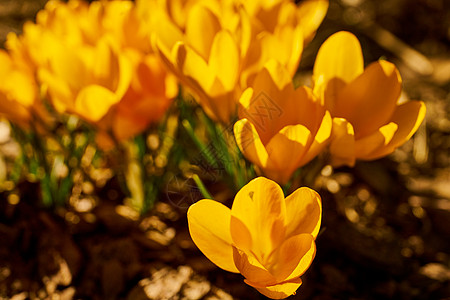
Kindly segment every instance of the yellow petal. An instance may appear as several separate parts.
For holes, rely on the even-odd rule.
[[[365,159],[377,159],[392,153],[395,149],[399,147],[411,138],[411,137],[417,130],[425,117],[426,111],[425,104],[421,101],[409,101],[397,107],[391,120],[394,123],[398,125],[398,128],[389,144],[379,150],[374,152],[369,156]]]
[[[247,281],[253,282],[259,286],[272,285],[276,283],[276,279],[269,273],[253,255],[248,255],[243,251],[233,246],[233,256],[235,264],[240,273],[245,277]]]
[[[348,166],[353,167],[355,163],[355,140],[353,127],[351,123],[346,120],[342,118],[333,118],[332,138],[331,139],[329,150],[331,154],[331,164],[336,167],[344,165]]]
[[[231,211],[232,216],[241,221],[250,232],[252,239],[251,251],[264,266],[272,251],[278,247],[284,239],[284,233],[285,229],[284,225],[286,212],[283,193],[279,185],[269,179],[262,177],[258,177],[247,184],[236,194]],[[239,233],[235,230],[242,227],[235,227],[233,219],[231,221],[231,236],[237,248],[247,251],[235,238]]]
[[[57,77],[61,78],[65,82],[74,90],[80,90],[85,84],[89,79],[87,75],[88,73],[86,69],[82,59],[78,54],[77,50],[62,46],[62,45],[55,41],[51,46],[54,47],[53,55],[50,59],[50,68]]]
[[[206,257],[222,269],[232,272],[239,272],[234,263],[233,257],[232,242],[230,232],[230,223],[231,213],[230,209],[218,202],[212,200],[204,199],[190,206],[187,213],[189,229],[193,241]]]
[[[236,88],[236,85],[238,77],[239,61],[239,51],[233,38],[228,31],[223,30],[216,34],[211,50],[211,54],[209,58],[209,65],[212,71],[219,79],[224,86],[225,90],[230,91]]]
[[[330,142],[333,123],[332,119],[329,112],[325,110],[323,117],[317,116],[318,120],[322,119],[321,123],[319,128],[314,136],[314,139],[306,154],[303,159],[302,164],[306,164],[313,159],[324,150],[326,146],[328,146],[329,142]]]
[[[76,99],[74,108],[76,113],[88,120],[95,122],[99,120],[107,113],[111,106],[117,103],[120,99],[112,92],[104,87],[96,85],[89,85],[80,91]]]
[[[342,31],[332,35],[323,43],[318,52],[313,71],[314,90],[316,95],[320,96],[324,94],[326,108],[331,111],[332,116],[335,116],[334,113],[335,98],[345,85],[353,80],[358,76],[364,72],[364,65],[362,52],[360,44],[357,38],[349,32]]]
[[[269,298],[274,299],[283,299],[295,294],[296,290],[299,288],[303,281],[300,278],[296,278],[289,281],[287,281],[273,285],[267,286],[260,286],[254,283],[247,280],[244,280],[246,283],[255,288],[262,294]]]
[[[292,81],[291,77],[284,66],[281,63],[274,59],[270,59],[264,66],[264,70],[268,72],[261,72],[261,76],[255,80],[254,87],[255,90],[263,90],[268,89],[267,83],[272,82],[276,86],[279,91],[283,90],[287,85],[292,85]]]
[[[309,234],[298,234],[300,235],[293,236],[286,240],[279,249],[279,256],[272,266],[268,269],[273,276],[280,282],[298,278],[309,268],[315,256],[315,244],[313,236]]]
[[[218,19],[209,9],[202,5],[195,5],[190,11],[188,17],[186,27],[186,36],[187,40],[190,44],[206,62],[210,56],[211,47],[215,36],[220,30],[220,24]]]
[[[297,14],[300,21],[300,26],[304,32],[305,42],[308,43],[313,37],[317,29],[322,22],[327,12],[329,4],[329,0],[310,0],[308,1],[302,1],[299,6]]]
[[[192,49],[182,43],[176,43],[174,50],[177,54],[177,66],[182,72],[185,77],[187,77],[187,82],[191,88],[197,89],[201,92],[210,91],[215,81],[215,77],[204,59],[200,56]]]
[[[232,119],[236,116],[236,112],[237,106],[235,92],[234,90],[226,91],[221,82],[215,77],[210,93],[205,93],[201,92],[198,99],[203,108],[210,118],[211,118],[215,121],[221,122],[224,124],[229,124]]]
[[[394,64],[385,61],[378,61],[368,66],[363,74],[347,85],[341,92],[336,100],[335,110],[331,113],[335,117],[346,118],[354,127],[356,139],[361,138],[374,132],[389,121],[393,114],[397,104],[401,91],[401,79],[398,71]]]
[[[257,74],[252,87],[253,91],[251,95],[248,93],[241,95],[239,117],[249,119],[256,128],[263,143],[267,144],[271,138],[285,126],[295,124],[294,120],[295,113],[299,111],[298,105],[293,97],[294,89],[291,79],[285,67],[275,60],[271,60],[265,66],[263,70]]]
[[[67,83],[60,77],[59,77],[45,69],[41,68],[38,72],[38,77],[40,81],[48,90],[49,95],[49,99],[54,108],[59,112],[64,112],[67,110],[74,110],[74,105],[73,100],[75,96],[74,96]]]
[[[290,125],[285,127],[270,140],[266,147],[269,158],[267,167],[269,170],[271,175],[277,177],[275,178],[280,184],[285,184],[290,178],[292,174],[297,168],[301,166],[302,160],[312,141],[311,132],[304,126],[300,124],[295,125]]]
[[[286,198],[286,209],[287,213],[286,220],[286,237],[289,237],[305,233],[311,234],[314,238],[317,237],[320,228],[322,215],[322,207],[320,195],[312,189],[305,187],[301,187]]]
[[[313,236],[308,234],[302,234],[291,238],[287,241],[291,242],[284,248],[282,253],[287,257],[283,259],[290,259],[290,256],[296,255],[301,257],[299,263],[291,274],[287,277],[286,281],[294,280],[304,274],[305,272],[310,266],[315,257],[316,253],[316,246],[315,241]],[[298,253],[294,255],[292,249],[297,249]]]
[[[257,132],[254,126],[251,122],[246,119],[243,119],[236,122],[234,126],[234,133],[238,147],[245,157],[249,160],[254,164],[260,167],[264,168],[267,164],[268,157],[267,152],[259,137]]]
[[[388,124],[383,126],[378,130],[374,133],[361,139],[357,139],[355,143],[355,150],[356,158],[366,160],[373,152],[385,147],[392,139],[394,135],[398,128],[398,125],[392,122]]]
[[[171,56],[171,52],[176,43],[184,40],[182,32],[162,13],[156,13],[155,16],[155,21],[158,25],[153,28],[152,42],[154,46],[153,48],[159,50],[163,56],[169,59]]]
[[[303,49],[303,33],[300,27],[283,26],[278,28],[273,35],[267,32],[262,33],[260,38],[262,55],[260,58],[262,64],[272,59],[279,61],[287,69],[289,74],[293,76],[297,70]]]

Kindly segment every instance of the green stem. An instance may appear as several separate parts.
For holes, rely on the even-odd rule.
[[[187,120],[182,120],[182,124],[188,134],[199,149],[203,155],[204,155],[208,162],[211,166],[216,166],[217,164],[215,158],[208,149],[206,145],[198,139],[191,125]]]
[[[203,196],[204,197],[208,199],[213,199],[213,197],[209,192],[204,184],[200,178],[197,174],[194,174],[192,178],[194,180]]]

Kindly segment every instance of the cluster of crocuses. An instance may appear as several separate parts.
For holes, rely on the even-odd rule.
[[[246,282],[268,297],[284,298],[295,293],[301,282],[300,276],[306,271],[315,256],[315,242],[321,222],[321,201],[319,195],[309,188],[299,188],[286,198],[278,184],[286,184],[297,169],[305,165],[321,153],[326,153],[332,166],[353,166],[356,160],[372,160],[388,155],[412,136],[425,116],[425,105],[419,101],[400,102],[401,78],[395,66],[387,61],[376,61],[365,68],[360,44],[355,36],[347,32],[338,32],[327,39],[319,50],[314,67],[311,87],[302,86],[295,88],[292,79],[297,69],[304,46],[312,39],[328,8],[328,0],[301,1],[299,5],[289,0],[138,0],[132,1],[95,1],[90,4],[80,1],[50,1],[37,17],[36,23],[26,23],[22,35],[9,34],[6,45],[7,51],[0,51],[0,113],[24,129],[44,130],[52,120],[48,107],[62,115],[75,115],[96,127],[98,145],[108,148],[137,134],[161,118],[178,92],[178,82],[190,93],[213,121],[228,124],[238,118],[234,125],[234,133],[238,148],[262,176],[253,180],[238,192],[231,209],[213,200],[201,200],[188,210],[189,229],[193,240],[204,254],[217,265],[226,270],[243,274]]]
[[[151,47],[151,35],[153,30],[146,11],[130,1],[94,2],[90,4],[83,1],[49,1],[44,9],[37,14],[36,23],[29,22],[24,25],[23,33],[19,36],[11,32],[7,37],[6,47],[8,51],[0,51],[2,63],[0,91],[1,102],[0,112],[13,121],[26,128],[33,126],[39,121],[40,125],[46,125],[44,105],[49,104],[58,114],[75,115],[95,126],[97,130],[97,140],[100,146],[109,147],[115,141],[125,141],[147,128],[150,123],[160,119],[178,93],[178,85],[175,77],[169,73]]]

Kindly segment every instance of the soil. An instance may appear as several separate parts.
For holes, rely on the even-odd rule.
[[[450,33],[450,2],[445,0],[331,0],[328,15],[311,44],[305,50],[299,72],[298,81],[309,77],[318,47],[331,34],[339,30],[350,30],[361,40],[366,63],[383,57],[396,63],[402,76],[407,98],[424,100],[427,106],[426,120],[414,137],[389,157],[371,162],[360,162],[353,168],[323,169],[314,186],[322,197],[324,210],[322,230],[317,240],[317,255],[311,267],[302,278],[303,284],[291,299],[327,300],[332,299],[450,299]],[[229,273],[218,268],[206,259],[191,241],[187,227],[186,208],[201,196],[192,191],[182,194],[166,190],[161,193],[160,199],[151,212],[141,217],[121,203],[120,196],[103,198],[92,210],[83,211],[72,207],[49,210],[40,207],[37,197],[40,188],[35,183],[25,182],[20,186],[21,200],[16,202],[7,192],[0,193],[0,299],[266,299],[244,283],[242,275]],[[36,12],[46,1],[25,1],[1,0],[0,5],[0,41],[4,41],[6,33],[10,31],[20,32],[23,21],[34,18]],[[224,189],[215,184],[208,187],[217,195]],[[118,185],[112,180],[104,189],[105,194]],[[233,195],[226,194],[222,196],[230,203]],[[6,151],[7,141],[2,141],[1,151]]]

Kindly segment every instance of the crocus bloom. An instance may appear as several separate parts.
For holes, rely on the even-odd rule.
[[[335,166],[347,165],[353,166],[356,159],[369,160],[380,158],[389,154],[408,140],[416,131],[424,118],[426,109],[424,103],[420,101],[399,102],[402,81],[398,70],[392,63],[382,60],[372,63],[364,71],[364,63],[360,44],[356,37],[348,32],[338,32],[327,39],[319,50],[316,60],[313,73],[314,91],[333,118],[333,127],[332,140],[330,145],[331,163]]]
[[[51,121],[45,111],[44,107],[39,100],[38,93],[38,87],[31,70],[24,64],[19,61],[14,61],[6,51],[0,49],[0,114],[9,120],[25,129],[29,129],[31,121],[39,119],[41,122],[36,124],[36,130],[42,130],[41,125],[45,125]]]
[[[104,141],[99,145],[107,149],[114,145],[111,136],[120,141],[128,139],[146,129],[150,124],[159,121],[178,92],[177,82],[175,77],[167,71],[157,55],[152,51],[150,42],[151,22],[147,19],[149,12],[137,7],[132,1],[96,1],[90,4],[86,2],[71,0],[67,3],[60,1],[49,1],[44,10],[38,12],[36,24],[29,22],[24,25],[24,34],[18,37],[14,34],[8,35],[7,47],[15,60],[21,60],[30,66],[39,79],[51,102],[58,112],[74,114],[95,125],[101,138],[96,141]]]
[[[330,136],[332,125],[332,120],[329,114],[314,98],[311,89],[304,87],[294,88],[291,78],[286,69],[272,59],[257,76],[252,86],[245,90],[240,99],[240,110],[239,115],[242,119],[235,123],[234,128],[235,137],[239,148],[246,158],[259,167],[264,175],[282,184],[287,182],[295,170],[309,162],[325,148]]]
[[[188,221],[190,234],[194,242],[207,258],[221,268],[228,271],[242,274],[247,284],[255,288],[264,295],[273,299],[282,299],[294,294],[303,281],[299,277],[307,270],[315,256],[316,249],[315,240],[319,231],[321,220],[321,200],[319,195],[314,191],[306,187],[299,188],[285,199],[281,188],[276,183],[262,176],[253,180],[243,187],[236,195],[231,209],[216,201],[205,199],[193,204],[188,211]]]
[[[108,112],[97,125],[104,133],[113,134],[117,140],[122,141],[126,140],[145,130],[150,123],[159,121],[166,111],[178,93],[178,84],[174,76],[168,73],[161,61],[154,55],[149,54],[137,63],[130,86],[119,103],[110,109]],[[109,148],[107,144],[101,144],[105,149]],[[107,135],[102,137],[107,139]],[[105,143],[109,141],[104,140]]]
[[[76,114],[86,120],[95,123],[105,116],[111,107],[120,101],[129,87],[132,73],[132,66],[128,59],[118,51],[114,44],[105,39],[98,41],[97,47],[84,46],[74,47],[61,43],[55,39],[52,44],[47,44],[53,55],[49,59],[49,67],[40,69],[39,74],[40,81],[47,87],[51,102],[58,112],[67,112]]]
[[[156,47],[166,63],[179,79],[194,95],[205,111],[212,119],[226,123],[236,114],[237,102],[241,93],[252,81],[268,60],[275,59],[285,66],[293,76],[297,68],[303,48],[305,35],[311,37],[320,23],[318,15],[324,16],[329,2],[322,0],[307,1],[299,6],[290,1],[265,1],[263,5],[253,1],[249,3],[242,1],[194,1],[185,1],[173,0],[165,2],[158,23],[158,29],[154,39]],[[312,6],[310,3],[325,3],[326,5]],[[312,14],[303,13],[312,9]]]

